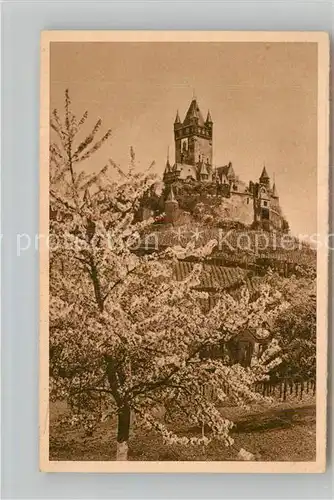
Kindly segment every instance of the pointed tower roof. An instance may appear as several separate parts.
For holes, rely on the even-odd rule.
[[[167,157],[166,162],[165,169],[164,173],[166,174],[170,173],[172,169],[169,161],[169,146],[167,149]]]
[[[268,181],[270,178],[266,170],[266,167],[264,166],[260,177],[260,181]]]
[[[203,116],[200,110],[196,99],[194,97],[188,109],[184,122],[183,121],[183,125],[191,124],[190,123],[194,120],[192,119],[197,119],[200,126],[204,126],[205,125]]]
[[[276,186],[275,181],[272,188],[272,193],[273,197],[277,197],[278,199],[278,195]]]
[[[166,202],[178,204],[178,203],[176,199],[174,193],[172,185],[169,192],[169,193],[167,197]]]
[[[167,153],[166,166],[165,171],[170,171],[171,167],[169,160],[169,145],[167,149]]]
[[[169,162],[169,159],[167,159],[165,169],[165,173],[170,173],[171,171],[171,166]]]
[[[206,123],[211,123],[211,124],[213,123],[209,109],[208,111],[206,121]]]
[[[235,173],[231,162],[229,162],[227,170],[227,173],[226,174],[229,179],[235,179]]]
[[[181,124],[180,115],[179,117],[179,113],[178,109],[176,115],[175,119],[174,124]]]

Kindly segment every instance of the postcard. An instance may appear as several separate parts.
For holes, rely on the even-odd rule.
[[[41,39],[40,206],[40,470],[46,472],[263,472],[292,473],[324,472],[326,464],[326,412],[328,261],[329,41],[325,32],[76,31],[44,31]]]

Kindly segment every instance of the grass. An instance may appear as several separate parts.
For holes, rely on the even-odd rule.
[[[303,401],[290,401],[286,403],[278,403],[266,409],[260,406],[253,406],[250,413],[238,408],[226,408],[223,413],[237,424],[232,434],[235,441],[235,447],[227,448],[215,440],[206,447],[185,447],[174,445],[164,445],[160,436],[154,432],[145,432],[134,426],[129,443],[129,460],[154,461],[192,461],[237,460],[237,449],[243,448],[253,453],[258,461],[315,461],[316,445],[315,414],[315,402],[313,397]],[[50,459],[58,461],[66,460],[81,461],[110,461],[115,459],[116,450],[115,427],[115,422],[105,422],[101,424],[93,435],[88,437],[81,430],[57,424],[58,417],[67,410],[63,405],[57,403],[51,405],[50,432]],[[201,429],[190,429],[179,427],[178,431],[185,435],[201,434]]]

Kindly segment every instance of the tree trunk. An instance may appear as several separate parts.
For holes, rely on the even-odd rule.
[[[130,426],[131,412],[129,406],[126,405],[118,410],[118,418],[117,441],[117,446],[116,461],[126,461],[128,458],[128,442],[129,438]]]

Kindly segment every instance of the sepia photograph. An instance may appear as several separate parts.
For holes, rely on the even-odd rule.
[[[42,471],[109,472],[325,472],[326,443],[327,267],[328,246],[328,41],[326,33],[49,31],[41,34],[40,209],[40,466]]]

